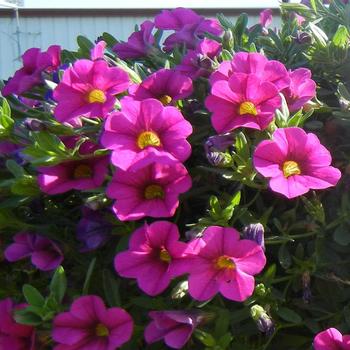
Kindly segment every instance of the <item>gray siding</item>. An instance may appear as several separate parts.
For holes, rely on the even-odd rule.
[[[20,13],[20,22],[19,33],[16,34],[17,29],[16,20],[11,11],[0,12],[0,78],[4,79],[12,75],[15,70],[21,66],[19,51],[22,53],[29,48],[34,47],[38,47],[44,49],[53,44],[58,44],[67,49],[74,49],[77,47],[75,39],[78,35],[84,35],[92,41],[102,33],[107,31],[119,39],[126,40],[133,31],[135,24],[139,24],[146,19],[151,19],[156,12],[145,12],[134,15],[132,13],[104,12],[95,14],[87,12],[78,13],[80,11],[66,12],[57,12],[53,11]],[[256,23],[258,19],[256,11],[251,13],[250,20],[251,23]],[[216,12],[204,13],[209,16],[214,16]],[[236,14],[230,13],[228,17],[234,18]]]

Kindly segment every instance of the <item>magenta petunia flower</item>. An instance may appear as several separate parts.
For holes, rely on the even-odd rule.
[[[10,298],[5,298],[7,299],[0,300],[0,350],[35,350],[35,329],[31,326],[25,325],[17,323],[14,319],[14,311],[21,309],[24,305],[17,305],[16,307]]]
[[[262,80],[257,75],[253,74],[234,73],[230,77],[228,81],[224,80],[217,81],[213,84],[210,95],[206,98],[205,104],[209,111],[213,112],[211,120],[213,126],[218,133],[224,133],[240,127],[244,127],[262,130],[268,127],[274,117],[276,109],[280,107],[281,101],[278,91],[274,84]]]
[[[278,129],[273,133],[272,140],[266,140],[261,142],[257,147],[254,153],[253,160],[256,170],[265,177],[270,178],[269,185],[272,190],[282,194],[290,199],[305,194],[311,189],[324,189],[336,185],[341,176],[341,172],[336,168],[330,166],[332,159],[329,152],[320,142],[316,135],[312,133],[306,133],[303,129],[296,127],[290,127],[292,128]]]
[[[255,285],[253,276],[261,272],[265,265],[266,259],[262,248],[256,242],[249,240],[240,240],[239,234],[235,229],[216,226],[209,226],[203,233],[202,237],[194,240],[189,243],[187,252],[188,256],[183,259],[188,260],[189,284],[189,293],[194,299],[202,301],[207,300],[215,296],[219,292],[228,299],[236,301],[243,301],[252,295]]]
[[[179,195],[189,190],[192,184],[191,179],[185,167],[179,162],[170,157],[167,153],[158,151],[155,148],[142,159],[133,165],[129,172],[118,169],[114,175],[112,181],[107,188],[107,196],[116,200],[113,209],[118,219],[122,221],[129,220],[136,220],[148,216],[157,218],[173,216],[179,204]]]
[[[52,338],[59,344],[54,347],[54,350],[114,350],[120,347],[131,338],[133,330],[133,321],[130,315],[124,309],[116,307],[110,308],[106,308],[101,298],[93,295],[78,297],[71,305],[70,311],[62,313],[56,316],[53,322]]]
[[[78,190],[84,190],[93,189],[101,186],[107,174],[108,170],[109,160],[107,156],[94,156],[92,155],[94,151],[98,150],[98,146],[89,141],[85,141],[80,147],[79,151],[80,155],[87,158],[79,160],[66,161],[56,165],[44,167],[39,167],[38,183],[41,190],[46,193],[51,195],[66,192],[73,189]],[[74,148],[73,144],[68,148]]]
[[[177,71],[169,69],[160,69],[149,76],[139,85],[135,84],[129,88],[129,93],[135,100],[143,100],[147,98],[154,98],[159,100],[166,106],[178,100],[186,98],[192,94],[193,88],[191,79]]]
[[[290,80],[290,86],[282,91],[285,97],[290,111],[296,111],[303,107],[310,100],[315,97],[316,93],[316,83],[311,78],[311,70],[303,68],[299,68],[289,72]]]
[[[259,22],[262,27],[265,28],[269,27],[271,25],[273,17],[272,16],[272,10],[270,9],[266,9],[262,11],[261,10],[259,17]]]
[[[336,328],[330,328],[317,334],[314,340],[313,344],[314,350],[350,350],[350,335],[342,335]]]
[[[221,63],[217,71],[214,72],[210,77],[210,82],[212,86],[217,80],[228,80],[233,73],[237,73],[254,74],[259,77],[263,81],[267,81],[274,84],[279,91],[289,86],[290,80],[287,70],[281,62],[274,60],[269,60],[263,55],[259,53],[238,52],[234,57],[232,61],[225,61]]]
[[[96,44],[91,50],[91,60],[96,60],[103,59],[105,50],[107,45],[107,44],[105,41],[101,40],[96,43]]]
[[[104,118],[106,114],[112,110],[116,101],[115,95],[116,95],[126,90],[130,84],[128,74],[123,70],[117,67],[108,67],[108,63],[102,60],[93,61],[85,59],[80,59],[74,63],[72,67],[65,70],[63,76],[62,80],[54,90],[53,96],[57,103],[54,113],[56,119],[61,122],[67,122],[76,121],[82,116],[90,118],[95,117]]]
[[[166,51],[170,51],[177,45],[185,44],[187,48],[195,48],[196,44],[199,40],[204,38],[204,34],[207,33],[218,36],[222,34],[223,30],[219,22],[215,19],[207,19],[199,15],[192,10],[183,8],[178,8],[171,10],[163,10],[160,14],[155,17],[155,27],[164,30],[172,30],[176,31],[167,38],[164,43],[164,47]]]
[[[62,252],[56,243],[49,239],[40,235],[24,232],[14,235],[14,243],[13,243],[7,247],[4,253],[6,260],[13,262],[21,260],[30,257],[33,265],[40,270],[45,271],[55,270],[63,261],[63,256]]]
[[[151,50],[155,42],[155,39],[152,33],[154,26],[154,22],[147,20],[141,24],[141,29],[131,35],[126,43],[119,43],[114,46],[113,49],[121,59],[133,59],[137,58],[146,57]]]
[[[47,52],[43,52],[38,48],[32,48],[27,50],[22,56],[23,66],[21,69],[17,70],[13,77],[8,81],[1,91],[3,96],[7,96],[11,94],[21,95],[29,90],[33,87],[39,85],[43,82],[42,73],[46,71],[50,72],[58,67],[60,63],[60,52],[61,50],[59,46],[54,45],[48,48]]]
[[[199,42],[195,50],[188,50],[187,54],[183,58],[180,64],[174,68],[186,75],[192,79],[196,79],[200,77],[208,77],[213,70],[212,66],[213,60],[221,51],[221,44],[214,40],[205,38]]]
[[[147,223],[143,226],[134,231],[129,241],[129,250],[116,255],[114,262],[115,269],[121,277],[136,278],[139,288],[149,295],[154,296],[163,292],[168,286],[172,278],[179,276],[184,272],[181,264],[184,251],[186,250],[187,244],[179,241],[180,236],[177,226],[171,222],[163,221],[158,221],[148,225]]]
[[[147,99],[139,102],[129,98],[122,98],[121,103],[122,107],[120,112],[114,112],[107,118],[101,140],[103,146],[113,151],[111,158],[112,163],[123,170],[127,170],[132,165],[145,157],[151,149],[168,152],[175,158],[182,162],[186,160],[191,154],[191,145],[185,140],[192,132],[192,127],[190,123],[184,119],[181,113],[177,108],[169,106],[165,108],[158,100],[152,99]]]
[[[144,333],[146,342],[150,344],[158,341],[164,339],[165,344],[171,348],[178,349],[182,349],[188,341],[196,327],[203,321],[203,314],[197,311],[174,310],[170,311],[153,311],[149,312],[149,316],[153,319],[145,329]]]

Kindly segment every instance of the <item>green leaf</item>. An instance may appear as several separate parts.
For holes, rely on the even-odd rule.
[[[332,39],[332,42],[335,47],[344,48],[348,44],[349,38],[349,33],[347,28],[343,25],[339,25],[337,30]]]
[[[281,265],[284,269],[290,268],[292,261],[291,255],[288,249],[287,244],[283,244],[279,249],[278,254],[278,258]]]
[[[40,192],[36,178],[32,176],[22,176],[24,177],[15,180],[11,187],[11,192],[16,195],[27,196],[33,196],[39,195]]]
[[[302,318],[294,311],[290,309],[285,307],[282,307],[277,310],[277,312],[278,316],[284,320],[290,323],[298,324],[302,323]]]
[[[238,18],[235,24],[234,31],[235,35],[239,40],[242,36],[247,26],[248,22],[248,16],[246,13],[242,13]]]
[[[103,288],[104,294],[108,304],[110,307],[117,306],[121,306],[121,302],[119,288],[120,284],[119,280],[116,279],[115,275],[110,272],[110,271],[106,269],[102,271],[102,278]]]
[[[45,300],[44,298],[38,290],[34,287],[28,284],[24,284],[22,290],[23,294],[28,304],[39,307],[43,307],[45,302]]]
[[[36,326],[41,324],[43,322],[42,321],[41,317],[34,313],[29,311],[26,309],[23,309],[15,311],[14,317],[17,323],[28,325]]]
[[[235,27],[231,20],[228,19],[224,14],[220,13],[216,15],[221,25],[225,30],[229,30]]]
[[[62,266],[59,266],[56,270],[51,281],[50,286],[50,290],[52,294],[55,298],[56,300],[59,304],[61,303],[64,297],[66,291],[67,285],[67,281],[66,277],[65,272]]]
[[[333,236],[334,241],[340,245],[345,246],[349,245],[350,243],[350,232],[349,228],[345,225],[339,225],[335,230]]]
[[[81,54],[87,57],[90,57],[90,52],[94,45],[90,40],[85,37],[81,35],[80,34],[77,38],[77,41]]]
[[[206,346],[211,347],[215,346],[216,344],[216,342],[213,336],[210,334],[204,331],[197,329],[196,329],[194,333],[195,336],[200,342]]]
[[[327,47],[328,38],[325,32],[317,26],[314,24],[310,22],[309,25],[309,26],[314,37],[319,46],[324,48]]]
[[[15,161],[11,159],[10,159],[6,161],[6,166],[8,170],[12,173],[14,177],[19,178],[23,176],[24,175],[24,171],[22,167]]]
[[[91,261],[88,268],[85,279],[82,292],[83,295],[87,295],[88,293],[91,280],[92,275],[95,267],[96,261],[96,257],[91,260]]]
[[[241,198],[241,193],[239,190],[232,198],[230,204],[225,208],[222,211],[221,217],[227,221],[229,221],[231,218],[233,214],[235,207],[239,205]]]
[[[112,47],[119,41],[112,35],[109,33],[105,32],[102,34],[102,38],[107,44],[107,46]]]

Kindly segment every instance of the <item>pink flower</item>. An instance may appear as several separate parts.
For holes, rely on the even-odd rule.
[[[350,350],[350,335],[342,335],[337,329],[333,328],[328,329],[319,333],[318,333],[314,339],[313,346],[315,350]]]
[[[199,15],[192,10],[183,8],[177,8],[172,10],[163,10],[160,14],[155,17],[155,27],[164,30],[173,30],[176,32],[172,34],[165,40],[164,45],[166,51],[170,51],[177,45],[185,44],[189,48],[194,48],[196,44],[199,40],[204,38],[204,34],[207,33],[218,36],[222,34],[223,30],[219,22],[215,19],[207,19]]]
[[[17,71],[13,77],[8,81],[1,91],[3,96],[7,96],[11,94],[21,95],[29,90],[33,87],[39,85],[43,82],[42,75],[44,71],[50,72],[58,67],[60,63],[60,52],[61,50],[59,46],[54,45],[48,48],[47,52],[43,52],[38,48],[33,48],[29,49],[22,55],[23,67]]]
[[[269,185],[272,190],[282,194],[290,199],[305,194],[311,189],[324,189],[336,185],[341,176],[341,172],[336,168],[330,166],[332,159],[329,152],[320,142],[316,135],[312,133],[306,133],[303,129],[295,127],[278,129],[273,133],[272,140],[266,140],[261,142],[257,147],[254,153],[253,160],[256,170],[265,177],[270,178]]]
[[[179,162],[169,157],[167,153],[158,151],[155,148],[142,159],[136,163],[127,171],[117,169],[110,184],[107,189],[107,196],[116,200],[113,209],[119,220],[137,220],[146,216],[158,218],[161,217],[169,217],[173,216],[179,204],[179,194],[187,191],[191,186],[191,179],[185,167]]]
[[[177,226],[171,222],[163,221],[158,221],[148,225],[147,223],[143,226],[134,231],[129,241],[129,250],[118,254],[115,258],[114,263],[115,268],[120,276],[130,278],[136,278],[139,288],[149,295],[154,296],[163,292],[168,286],[172,278],[179,276],[183,273],[181,266],[181,259],[187,246],[185,243],[179,241],[180,236]]]
[[[129,88],[129,93],[135,100],[143,100],[147,98],[154,98],[160,100],[164,106],[171,104],[176,101],[187,97],[192,94],[193,88],[191,79],[177,71],[168,69],[160,69],[149,76],[139,85],[135,84]]]
[[[31,326],[19,324],[14,320],[14,313],[16,309],[20,309],[22,307],[19,305],[15,306],[10,298],[5,298],[7,299],[0,300],[0,350],[35,350],[35,335],[34,328]]]
[[[238,73],[255,74],[263,81],[267,81],[274,84],[279,91],[289,86],[290,80],[287,70],[281,62],[274,60],[269,60],[261,54],[255,53],[239,52],[234,57],[232,61],[225,61],[221,63],[217,71],[211,75],[210,80],[212,86],[217,80],[228,80],[233,73]]]
[[[259,16],[259,20],[260,24],[263,28],[266,28],[270,26],[272,22],[272,10],[270,9],[266,9],[262,11],[261,11]]]
[[[233,73],[228,80],[218,80],[213,84],[210,95],[206,98],[205,104],[209,111],[213,112],[211,120],[213,126],[218,133],[224,133],[240,127],[244,127],[262,130],[268,127],[274,117],[276,109],[280,107],[281,101],[278,91],[274,84],[263,80],[258,76],[254,74]]]
[[[87,140],[80,148],[79,151],[81,156],[87,158],[79,160],[66,161],[56,165],[38,168],[39,173],[38,178],[38,182],[41,190],[46,193],[51,195],[66,192],[73,189],[78,190],[85,190],[97,188],[102,185],[108,171],[108,167],[109,161],[107,156],[92,156],[93,152],[97,150],[98,146]],[[74,147],[72,144],[70,148]]]
[[[188,50],[187,54],[183,58],[180,65],[176,66],[175,69],[181,72],[186,75],[192,79],[196,79],[200,77],[208,77],[212,71],[212,61],[221,51],[221,44],[214,40],[205,38],[199,42],[195,50]]]
[[[185,140],[192,132],[192,127],[190,123],[186,121],[179,110],[174,107],[164,107],[158,100],[152,99],[147,99],[139,102],[129,98],[123,98],[121,102],[122,107],[120,112],[114,112],[107,118],[102,136],[101,142],[103,146],[113,151],[111,157],[112,163],[123,170],[127,170],[132,165],[145,157],[151,149],[168,152],[175,158],[182,162],[186,160],[191,154],[191,145]]]
[[[52,338],[59,344],[54,347],[54,350],[114,350],[120,347],[130,339],[133,331],[133,321],[130,315],[123,309],[115,307],[107,309],[104,304],[101,298],[97,296],[92,295],[80,297],[73,302],[71,306],[70,311],[62,313],[56,316],[53,322]]]
[[[149,316],[152,318],[152,322],[145,328],[145,339],[148,344],[154,343],[164,338],[165,344],[171,348],[178,349],[182,349],[188,341],[196,327],[202,322],[203,316],[200,312],[192,311],[172,310],[174,311],[153,311],[149,312]]]
[[[115,95],[116,95],[126,90],[130,84],[128,73],[117,67],[110,68],[106,62],[102,60],[92,61],[86,59],[82,59],[75,62],[72,67],[64,71],[62,80],[55,89],[53,95],[57,103],[54,113],[57,120],[61,122],[67,122],[76,121],[82,116],[90,118],[95,117],[104,118],[106,114],[112,110],[116,101]]]
[[[254,275],[260,273],[265,266],[266,260],[263,250],[256,242],[249,240],[240,240],[239,234],[235,229],[216,226],[209,226],[203,233],[202,237],[194,240],[188,244],[188,258],[189,286],[189,293],[194,299],[202,301],[207,300],[213,297],[219,292],[228,299],[236,301],[243,301],[252,295],[255,286]]]
[[[290,83],[289,87],[283,90],[282,92],[286,98],[288,106],[290,111],[296,111],[301,108],[316,95],[316,84],[311,78],[311,70],[303,68],[300,68],[289,72],[290,79]]]
[[[98,42],[97,43],[91,50],[91,60],[95,61],[96,60],[103,59],[104,55],[104,51],[105,51],[107,45],[105,41],[102,40]]]
[[[45,237],[35,234],[24,232],[14,235],[14,243],[13,243],[7,247],[4,253],[6,260],[13,262],[21,260],[30,257],[32,264],[40,270],[45,271],[55,270],[63,261],[63,255],[60,249],[55,242]]]
[[[119,43],[114,46],[113,49],[121,59],[133,59],[142,57],[146,57],[151,49],[155,42],[155,37],[151,34],[154,27],[154,23],[148,20],[142,23],[140,31],[134,32],[128,39],[127,43]]]

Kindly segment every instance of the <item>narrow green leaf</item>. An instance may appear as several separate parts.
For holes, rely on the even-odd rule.
[[[66,291],[67,285],[67,278],[66,280],[65,272],[62,266],[59,266],[56,270],[51,281],[50,286],[50,290],[52,294],[55,298],[59,305],[62,301],[64,297]]]
[[[87,295],[89,291],[90,284],[92,275],[95,267],[96,261],[96,257],[91,260],[91,261],[88,268],[85,279],[82,292],[83,295]]]
[[[24,284],[26,285],[23,285],[22,290],[24,296],[28,304],[39,307],[43,307],[44,305],[45,300],[44,298],[38,290],[34,287],[28,284]]]
[[[302,318],[294,311],[290,309],[285,307],[282,307],[277,310],[277,312],[278,316],[282,318],[284,320],[290,323],[298,324],[302,323]]]

